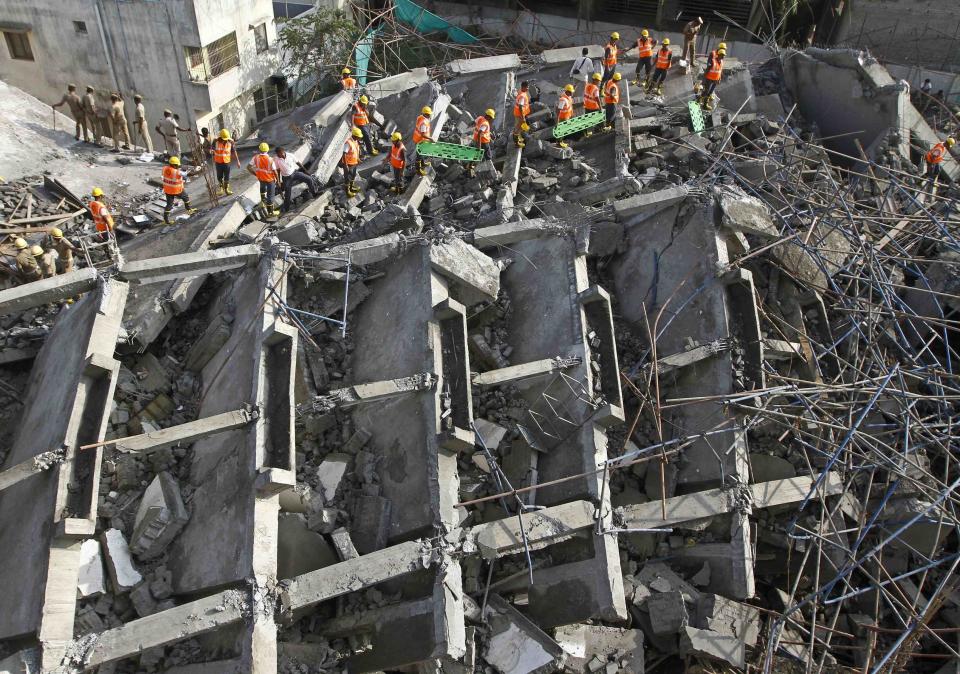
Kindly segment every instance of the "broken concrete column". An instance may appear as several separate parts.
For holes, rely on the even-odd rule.
[[[156,476],[144,493],[136,517],[130,547],[131,552],[140,559],[150,559],[160,555],[190,518],[182,500],[179,486],[174,478],[164,470]]]
[[[590,184],[574,190],[565,195],[568,201],[574,201],[584,204],[594,204],[606,201],[621,196],[628,196],[639,193],[642,185],[633,177],[618,176],[599,183]]]
[[[0,291],[0,315],[5,315],[50,303],[62,301],[81,293],[89,292],[95,289],[97,284],[97,270],[93,268],[85,268],[76,271],[29,283],[25,283],[10,289]]]
[[[143,580],[142,576],[137,569],[132,558],[130,549],[121,531],[117,529],[109,529],[103,533],[102,538],[103,551],[107,568],[114,591],[120,593],[131,590]]]

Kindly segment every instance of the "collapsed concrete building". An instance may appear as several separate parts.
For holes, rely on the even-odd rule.
[[[954,283],[958,248],[954,157],[945,162],[945,181],[933,187],[918,174],[921,155],[940,138],[884,69],[867,55],[840,51],[779,52],[750,64],[732,62],[704,128],[689,116],[693,78],[672,71],[659,98],[631,85],[613,130],[558,146],[552,138],[551,104],[568,77],[570,50],[554,50],[529,63],[512,54],[447,63],[441,79],[419,69],[367,85],[384,131],[408,128],[423,103],[434,107],[434,139],[466,143],[476,113],[493,106],[500,141],[473,178],[455,161],[438,162],[395,197],[377,158],[360,165],[361,196],[346,198],[336,168],[354,100],[348,91],[265,121],[252,141],[286,145],[326,188],[318,199],[300,192],[293,212],[264,220],[253,178],[242,176],[236,196],[205,204],[201,216],[138,232],[76,271],[0,291],[6,431],[0,486],[0,542],[11,551],[0,574],[0,671],[21,672],[603,672],[838,669],[951,672],[957,661],[955,470],[952,462]],[[508,141],[513,91],[526,78],[536,87],[532,135],[522,150]]]

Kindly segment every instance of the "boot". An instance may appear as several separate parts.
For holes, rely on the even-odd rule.
[[[170,218],[170,211],[166,210],[164,210],[163,215],[163,223],[166,225],[173,225],[174,223]]]
[[[658,86],[656,91],[656,95],[658,96],[662,96],[663,94],[663,90],[662,86]]]
[[[643,83],[643,88],[645,92],[648,92],[650,87],[650,82],[649,78],[646,78]]]
[[[394,184],[390,186],[389,191],[395,194],[399,192],[398,186]]]
[[[198,209],[194,208],[189,208],[189,206],[186,210],[187,215],[192,215],[196,213],[197,213]]]
[[[224,190],[226,195],[232,195],[233,193],[229,182],[226,182],[224,186]]]
[[[218,196],[224,194],[225,192],[225,188],[223,184],[222,183],[218,185],[218,187],[216,193]]]
[[[376,156],[380,154],[380,151],[375,147],[374,146],[371,150],[371,156]]]

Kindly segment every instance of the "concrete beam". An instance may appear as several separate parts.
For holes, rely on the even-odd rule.
[[[522,148],[516,147],[512,141],[508,139],[503,171],[501,177],[501,182],[515,197],[519,183],[519,173],[522,157]]]
[[[544,359],[516,365],[473,375],[472,384],[482,386],[497,386],[509,383],[514,383],[551,374],[578,365],[582,362],[580,357],[565,358],[558,356],[552,359]]]
[[[735,489],[713,489],[666,499],[663,505],[666,511],[665,519],[660,500],[620,507],[625,528],[647,528],[666,527],[684,522],[726,514],[735,510]],[[814,477],[797,477],[754,484],[747,486],[754,509],[761,509],[798,502],[804,499],[815,481]],[[813,494],[813,498],[839,494],[845,489],[839,474],[829,473],[819,490]]]
[[[318,159],[313,173],[321,185],[326,185],[337,168],[341,159],[343,145],[350,133],[352,125],[350,120],[345,117],[345,113],[342,113],[339,123],[331,122],[332,132]]]
[[[429,82],[429,76],[426,68],[416,68],[410,71],[371,82],[368,81],[364,88],[369,96],[375,99],[382,98],[418,87]]]
[[[715,341],[695,347],[689,350],[674,354],[658,359],[657,364],[657,374],[662,375],[691,365],[730,349],[733,343],[726,340],[715,340]],[[644,369],[644,378],[652,368],[648,364]]]
[[[568,193],[565,198],[569,201],[574,201],[585,204],[593,204],[603,202],[625,194],[630,195],[638,194],[642,188],[636,178],[625,176],[618,176],[599,183],[592,183]]]
[[[360,557],[301,575],[285,582],[280,597],[281,606],[285,613],[311,607],[324,601],[369,587],[388,580],[409,574],[428,567],[437,561],[427,543],[420,541],[411,541],[382,549]]]
[[[429,249],[429,261],[432,269],[445,278],[459,284],[464,304],[470,305],[483,300],[496,300],[501,285],[499,279],[500,269],[490,257],[459,239],[453,239],[448,242],[432,245]]]
[[[437,376],[431,373],[421,373],[412,376],[363,384],[359,384],[339,389],[331,390],[328,394],[316,396],[310,401],[298,407],[316,414],[325,414],[336,408],[347,408],[366,403],[380,402],[408,394],[431,389],[436,385]]]
[[[544,63],[550,65],[562,63],[571,63],[581,56],[583,47],[588,48],[588,56],[592,59],[602,58],[604,54],[604,47],[596,44],[545,50],[541,53],[541,57]]]
[[[477,229],[473,233],[473,244],[481,249],[512,245],[519,242],[546,236],[552,236],[565,234],[571,231],[570,227],[561,224],[553,217],[506,223]]]
[[[207,417],[183,424],[120,439],[114,445],[115,450],[123,452],[150,452],[179,443],[191,443],[195,441],[215,434],[240,428],[257,418],[250,411],[241,409]]]
[[[45,304],[65,300],[80,293],[90,292],[97,287],[97,271],[93,268],[86,268],[76,271],[20,285],[0,292],[0,316],[28,309]]]
[[[452,75],[466,75],[480,73],[487,73],[520,68],[521,64],[518,54],[504,54],[504,55],[466,59],[458,59],[450,62],[445,66]]]
[[[54,450],[41,453],[14,466],[0,473],[0,492],[32,476],[43,472],[65,461],[65,450]]]
[[[342,116],[350,107],[354,100],[352,91],[343,90],[334,95],[314,116],[312,121],[316,127],[325,127],[329,126]]]
[[[459,534],[465,534],[472,538],[485,559],[490,559],[519,552],[524,549],[524,534],[531,549],[539,549],[566,539],[580,531],[595,525],[596,508],[591,502],[580,500],[536,511],[527,512],[520,515],[477,525]],[[454,531],[448,538],[457,537],[458,532]]]
[[[677,203],[687,196],[687,190],[683,187],[673,187],[651,193],[641,194],[613,202],[614,215],[617,220],[623,222],[642,216],[641,220],[654,215],[664,209]]]
[[[246,245],[200,251],[149,259],[121,263],[119,270],[119,278],[136,283],[154,283],[243,267],[259,259],[262,252],[257,244]]]
[[[105,664],[126,658],[149,649],[204,634],[225,626],[243,621],[249,616],[252,608],[248,594],[237,590],[227,590],[125,624],[98,634],[92,644],[82,665],[83,671],[91,671]]]

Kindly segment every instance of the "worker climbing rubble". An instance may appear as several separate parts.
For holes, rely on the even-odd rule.
[[[492,150],[491,146],[493,138],[492,125],[496,116],[495,110],[488,108],[484,113],[476,118],[474,126],[473,141],[482,152],[484,160],[492,160]],[[468,166],[468,174],[472,177],[475,173],[475,163],[471,162]]]
[[[421,113],[416,119],[412,136],[414,146],[413,156],[410,163],[412,167],[414,164],[418,173],[422,176],[426,176],[428,163],[421,157],[416,147],[420,143],[432,140],[431,119],[433,112],[431,106],[423,106]]]
[[[398,132],[394,132],[391,136],[391,145],[389,156],[385,158],[383,164],[385,165],[389,162],[391,169],[393,178],[390,191],[394,193],[401,193],[404,189],[404,176],[406,164],[406,149],[402,139],[402,135]]]
[[[26,240],[18,237],[14,243],[17,252],[16,257],[16,266],[23,282],[27,283],[42,279],[42,274],[39,265],[33,254]]]
[[[726,55],[726,43],[720,43],[717,49],[713,51],[709,54],[700,89],[698,99],[698,103],[706,109],[713,110],[712,96],[717,86],[721,80],[723,69],[723,61]]]
[[[573,94],[576,88],[571,84],[567,84],[558,98],[556,120],[558,124],[573,118]],[[558,145],[562,148],[568,147],[567,143],[561,140]]]
[[[351,69],[344,67],[341,71],[341,77],[340,81],[343,89],[347,91],[355,89],[357,85],[356,79],[351,76]]]
[[[612,78],[617,69],[618,59],[618,42],[621,36],[615,31],[610,34],[610,38],[604,49],[603,63],[604,69],[602,77],[602,81],[605,83]]]
[[[651,38],[648,30],[645,27],[641,32],[636,44],[638,60],[636,68],[636,78],[632,84],[639,85],[642,81],[645,89],[649,87],[649,82],[654,66],[654,48],[657,43],[656,39]],[[643,70],[643,78],[641,81],[641,70]]]
[[[261,199],[261,206],[267,210],[269,214],[276,216],[280,214],[274,203],[277,187],[280,181],[279,174],[274,159],[269,154],[270,146],[263,141],[258,147],[259,152],[252,157],[247,167],[248,172],[256,177],[259,183]]]
[[[73,271],[75,246],[65,237],[63,231],[59,228],[55,227],[50,230],[50,247],[57,252],[57,262],[60,273],[68,273]]]
[[[105,202],[105,196],[103,190],[98,187],[94,187],[91,194],[93,199],[88,203],[88,210],[93,220],[98,239],[104,241],[112,238],[115,226],[113,216]],[[166,193],[166,182],[164,179],[164,190]]]
[[[212,143],[212,151],[219,194],[232,195],[232,191],[230,183],[232,161],[235,160],[239,169],[240,163],[233,140],[228,129],[222,129],[219,133],[219,137]]]
[[[185,184],[186,172],[181,169],[181,162],[179,156],[173,156],[168,160],[168,164],[163,167],[162,173],[163,189],[166,201],[163,213],[163,220],[166,225],[174,224],[170,217],[176,200],[180,199],[188,215],[196,214],[196,209],[191,207],[189,195],[185,193]]]
[[[371,120],[368,108],[369,98],[365,95],[361,95],[357,101],[353,104],[353,114],[352,116],[353,126],[361,131],[363,144],[368,155],[373,156],[379,155],[380,153],[373,140],[372,133],[369,128]]]
[[[341,163],[343,168],[345,191],[348,198],[352,198],[360,192],[355,183],[360,156],[360,140],[362,136],[360,129],[353,127],[351,131],[351,137],[348,137],[344,144],[342,154]]]
[[[670,42],[669,38],[665,38],[662,42],[660,50],[657,53],[654,73],[653,76],[645,86],[645,92],[659,96],[663,94],[663,85],[668,71],[672,64],[672,52],[670,48]]]
[[[524,147],[523,131],[522,127],[526,125],[529,128],[526,117],[530,115],[531,111],[531,102],[528,81],[522,81],[520,88],[516,95],[513,109],[513,113],[515,121],[514,132],[514,141],[517,147]]]
[[[601,101],[601,93],[600,84],[602,80],[602,76],[599,72],[592,75],[592,80],[585,85],[583,97],[583,105],[584,113],[590,113],[602,110]],[[593,131],[588,129],[584,132],[584,136],[588,137],[592,135]]]
[[[604,129],[608,131],[613,129],[613,124],[617,113],[620,100],[620,88],[621,74],[617,71],[613,76],[604,86],[605,125]]]
[[[926,178],[930,184],[934,184],[941,174],[942,169],[942,165],[950,149],[952,149],[956,143],[953,137],[947,137],[945,140],[934,145],[925,155],[925,160],[927,165]]]

